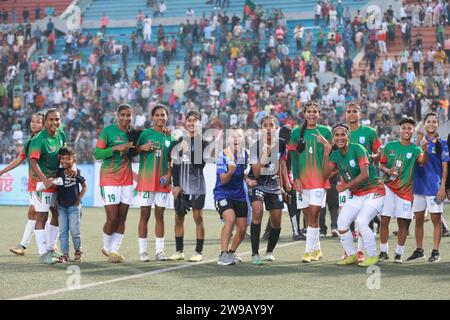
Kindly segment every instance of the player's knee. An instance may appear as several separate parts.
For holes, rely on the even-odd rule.
[[[345,219],[340,219],[338,218],[337,224],[339,232],[340,231],[345,231],[349,230],[351,222]]]
[[[203,224],[203,220],[202,216],[197,216],[199,217],[194,217],[194,221],[197,226],[201,225]]]

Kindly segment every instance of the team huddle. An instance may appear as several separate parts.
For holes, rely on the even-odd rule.
[[[243,261],[236,253],[250,223],[252,264],[260,265],[267,261],[275,261],[274,250],[280,237],[282,212],[286,202],[294,229],[299,212],[303,211],[307,226],[305,250],[302,261],[308,263],[320,260],[323,256],[320,240],[319,215],[326,203],[327,191],[333,188],[339,195],[339,213],[334,234],[340,238],[344,253],[337,265],[357,264],[366,267],[388,259],[388,239],[390,218],[396,218],[398,226],[397,243],[394,259],[395,263],[402,263],[411,220],[415,217],[415,232],[416,248],[407,261],[425,257],[423,246],[425,212],[429,213],[434,226],[432,250],[428,262],[438,262],[446,194],[447,164],[450,160],[447,143],[437,133],[439,122],[436,113],[428,113],[424,119],[424,132],[416,131],[416,122],[409,117],[399,120],[400,138],[383,146],[374,129],[361,124],[361,106],[353,102],[346,105],[346,122],[329,127],[319,124],[321,105],[312,101],[303,105],[304,123],[292,130],[278,127],[276,118],[268,115],[261,120],[259,133],[247,150],[244,132],[236,127],[231,128],[225,144],[221,144],[216,152],[206,152],[208,145],[202,138],[201,113],[188,111],[183,135],[176,137],[166,126],[170,115],[165,105],[156,105],[151,112],[153,126],[142,131],[131,129],[133,114],[131,105],[120,105],[117,112],[117,124],[106,126],[100,133],[94,155],[96,160],[101,161],[100,188],[106,216],[103,232],[103,254],[114,264],[126,260],[120,252],[129,207],[132,203],[133,193],[137,191],[140,216],[138,231],[139,260],[150,261],[148,245],[148,223],[154,206],[156,244],[155,260],[184,260],[184,222],[186,214],[192,209],[196,230],[196,246],[189,262],[201,262],[205,235],[202,215],[207,191],[204,172],[205,164],[213,158],[216,165],[216,183],[213,191],[215,206],[223,224],[221,235],[221,249],[218,265],[232,265]],[[80,223],[82,198],[88,188],[76,165],[75,151],[67,147],[64,133],[60,126],[60,113],[52,108],[45,115],[35,114],[31,122],[32,136],[16,160],[0,171],[0,175],[14,168],[26,160],[29,164],[29,186],[30,198],[27,222],[22,240],[11,252],[23,256],[34,232],[41,262],[48,264],[82,260]],[[170,192],[174,199],[176,252],[169,257],[164,253],[164,210],[169,206]],[[261,227],[264,209],[270,212],[267,246],[264,259],[259,254]],[[132,161],[139,157],[137,185],[133,187]],[[378,250],[373,224],[374,218],[380,221],[380,245]],[[69,231],[72,237],[75,253],[73,260],[69,256]],[[62,253],[54,248],[59,237]],[[354,245],[354,234],[359,236],[357,249]],[[47,222],[49,211],[53,216]],[[330,180],[338,182],[331,186]]]

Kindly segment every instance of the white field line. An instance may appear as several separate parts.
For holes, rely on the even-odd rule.
[[[206,260],[199,263],[188,263],[172,267],[160,269],[148,272],[141,273],[139,274],[121,277],[104,281],[88,283],[88,284],[81,285],[77,288],[65,288],[46,291],[39,293],[13,298],[8,300],[28,300],[41,298],[59,294],[68,292],[73,291],[77,291],[94,287],[125,281],[132,280],[148,276],[155,275],[175,270],[188,268],[204,264],[212,263],[217,261],[217,258],[214,259]],[[300,244],[297,242],[290,242],[290,243],[279,245],[277,245],[277,249],[294,245],[295,244]],[[251,250],[238,255],[242,256],[251,255]]]

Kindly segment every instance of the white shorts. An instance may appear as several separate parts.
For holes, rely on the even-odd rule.
[[[33,191],[29,193],[29,204],[33,206],[34,206],[36,212],[48,213],[50,211],[50,207],[55,207],[57,197],[56,193],[54,193]]]
[[[297,193],[297,209],[303,209],[308,207],[312,205],[316,206],[325,207],[326,201],[326,190],[322,188],[317,188],[319,189],[306,189],[301,193]]]
[[[385,186],[386,192],[382,211],[381,215],[393,218],[413,219],[412,202],[401,198],[397,195],[387,186]]]
[[[346,203],[349,198],[350,194],[350,191],[347,189],[342,192],[340,192],[338,196],[339,202],[339,207],[341,207]]]
[[[384,200],[384,196],[382,195],[377,194],[373,193],[369,193],[369,194],[362,196],[358,196],[352,195],[347,199],[346,206],[350,206],[354,208],[359,210],[364,206],[370,206],[374,208],[379,212],[383,211],[382,210]]]
[[[104,205],[117,205],[121,203],[128,205],[132,204],[133,192],[133,185],[127,186],[106,186],[100,187],[101,195]]]
[[[140,191],[138,192],[139,200],[139,206],[144,207],[150,207],[154,204],[159,207],[164,208],[168,207],[170,205],[169,202],[169,193],[158,192]]]
[[[413,207],[413,213],[425,211],[427,208],[429,213],[443,213],[444,211],[444,203],[437,204],[434,200],[435,196],[431,196],[419,195],[414,194]]]

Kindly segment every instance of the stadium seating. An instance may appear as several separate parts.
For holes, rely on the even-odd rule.
[[[0,8],[5,9],[8,13],[8,20],[11,24],[12,20],[12,10],[14,6],[16,9],[17,23],[23,22],[23,18],[22,13],[25,8],[27,8],[30,14],[30,21],[33,22],[35,17],[35,7],[38,2],[41,9],[40,15],[42,19],[45,15],[45,7],[53,7],[55,10],[55,15],[60,15],[72,2],[72,0],[24,0],[16,1],[15,5],[13,0],[4,0],[0,2]]]
[[[297,52],[295,42],[293,38],[293,30],[297,24],[301,23],[306,28],[312,30],[313,40],[312,52],[315,53],[318,36],[319,32],[319,28],[313,26],[313,20],[292,20],[287,22],[289,32],[288,41],[288,45],[291,57],[294,57]],[[106,31],[106,38],[113,36],[116,41],[125,42],[131,47],[130,42],[130,35],[136,28],[108,28]],[[166,68],[166,73],[172,80],[174,76],[176,67],[178,64],[182,69],[184,65],[184,50],[179,47],[176,58],[171,60],[170,64]],[[130,53],[128,61],[128,65],[127,72],[129,76],[132,76],[136,66],[143,63],[143,61],[139,61],[139,56],[134,56]],[[64,48],[64,38],[58,38],[56,44],[56,50],[53,56],[57,58],[62,55]],[[174,34],[177,34],[179,26],[164,26],[165,35],[170,37]],[[80,51],[84,63],[86,63],[88,58],[92,51],[92,47],[84,48]],[[152,30],[152,42],[156,42],[157,26],[153,25]],[[93,35],[97,33],[98,29],[88,29],[83,32],[91,32]],[[355,56],[356,52],[355,47],[352,47],[350,52],[351,56]],[[194,46],[194,50],[200,50],[200,44],[196,43]],[[329,30],[328,28],[321,28],[324,33],[327,34]]]
[[[417,28],[411,28],[411,45],[413,49],[415,45],[416,34],[421,33],[423,37],[422,43],[423,47],[423,53],[425,54],[431,46],[435,48],[437,44],[436,33],[436,27],[421,27]],[[399,56],[404,47],[403,43],[401,30],[400,27],[397,27],[395,35],[395,41],[392,43],[387,42],[388,57],[394,62],[395,57]],[[363,73],[369,70],[369,67],[363,58],[358,64],[355,68],[355,72],[353,74],[354,77],[359,77]],[[384,57],[380,57],[376,62],[376,70],[382,69]],[[444,34],[446,35],[450,34],[450,27],[446,25]],[[448,64],[445,65],[448,67]]]
[[[122,20],[131,19],[135,19],[139,9],[146,14],[152,15],[152,9],[146,6],[146,0],[130,0],[126,1],[126,7],[122,0],[95,0],[87,9],[84,18],[86,20],[99,20],[105,12],[109,19],[118,19]],[[193,9],[197,17],[205,13],[208,15],[214,9],[214,5],[206,4],[206,0],[192,0],[187,3],[185,0],[165,0],[167,10],[164,17],[184,17],[188,6]],[[262,5],[264,9],[281,8],[285,13],[302,12],[312,12],[318,0],[304,0],[300,1],[286,0],[270,1],[272,0],[255,0],[255,5]],[[229,14],[242,14],[244,2],[243,0],[230,0],[230,7],[224,10]],[[343,0],[343,4],[353,9],[362,7],[367,1],[363,1]],[[332,2],[337,3],[335,0]]]

